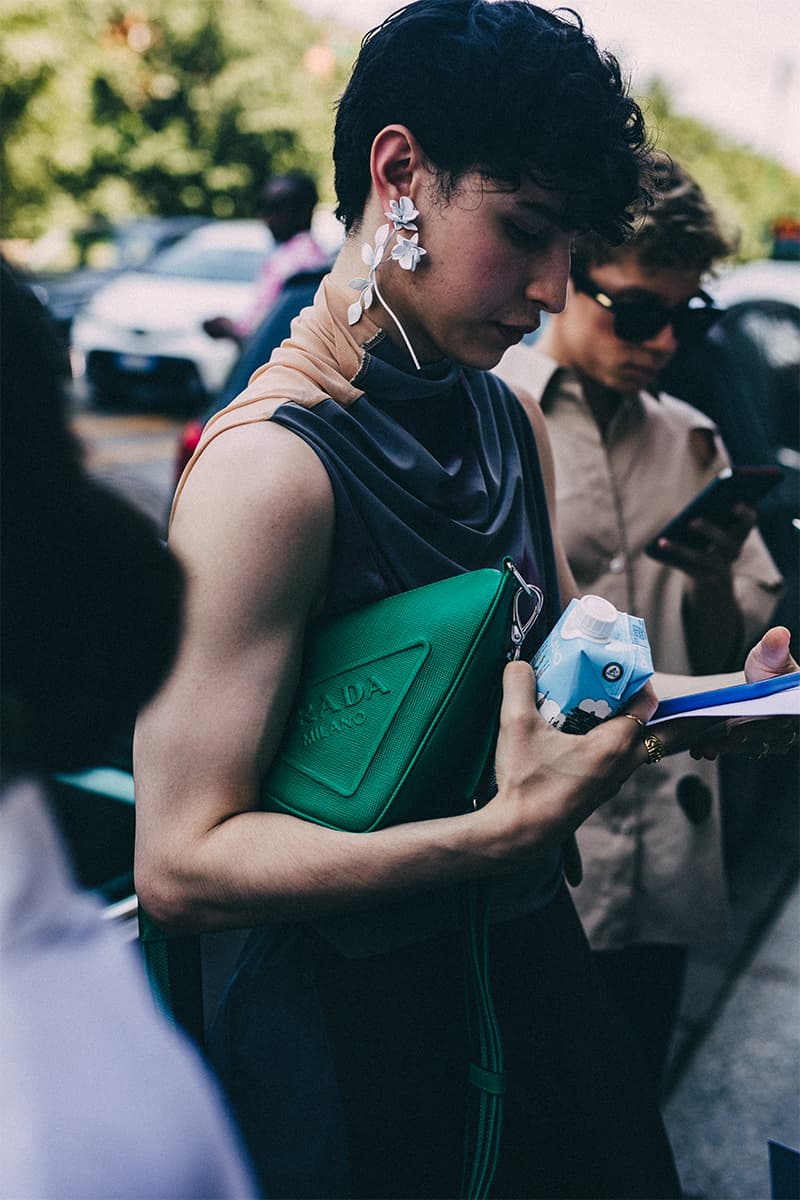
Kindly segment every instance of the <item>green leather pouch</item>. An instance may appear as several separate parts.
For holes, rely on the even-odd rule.
[[[510,559],[501,570],[487,569],[470,572],[384,599],[366,607],[319,624],[309,632],[300,682],[281,747],[263,783],[262,802],[265,809],[282,811],[340,830],[367,832],[389,824],[462,812],[471,804],[493,750],[497,732],[503,666],[514,655],[541,608],[541,592],[523,581]],[[535,609],[523,624],[519,607]]]

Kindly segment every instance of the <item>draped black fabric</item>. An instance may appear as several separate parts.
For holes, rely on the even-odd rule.
[[[493,375],[460,367],[445,360],[412,373],[402,365],[403,353],[384,335],[372,346],[354,383],[366,393],[347,408],[329,399],[309,409],[290,403],[277,409],[272,419],[297,432],[315,449],[331,477],[336,501],[336,531],[326,615],[346,611],[386,596],[467,571],[500,564],[510,554],[524,575],[545,592],[545,610],[525,649],[531,655],[561,611],[550,530],[535,441],[527,417],[508,387]]]
[[[545,592],[544,610],[526,642],[525,655],[529,659],[561,612],[551,534],[535,441],[529,421],[513,393],[494,375],[460,367],[444,359],[412,372],[405,354],[384,335],[377,335],[353,383],[365,393],[348,408],[328,399],[310,409],[286,403],[272,417],[311,444],[328,471],[335,495],[336,519],[330,579],[323,617],[354,609],[384,597],[470,570],[499,566],[510,555],[526,578]],[[347,956],[377,953],[429,937],[457,925],[455,892],[444,890],[370,908],[368,912],[332,916],[316,923],[319,931]],[[507,919],[549,901],[560,879],[560,853],[543,853],[541,864],[495,883],[494,919]]]

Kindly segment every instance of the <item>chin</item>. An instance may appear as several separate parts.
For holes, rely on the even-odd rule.
[[[466,360],[460,360],[461,366],[484,372],[488,372],[494,369],[499,363],[502,356],[474,356]]]
[[[483,347],[472,345],[464,349],[462,353],[453,356],[453,360],[463,366],[482,371],[490,371],[499,364],[505,351],[502,349]]]

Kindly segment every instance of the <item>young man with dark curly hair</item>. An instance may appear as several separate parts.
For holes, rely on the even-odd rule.
[[[223,1005],[212,1048],[271,1196],[452,1197],[460,1194],[467,1111],[500,1091],[503,1080],[470,1070],[456,899],[459,883],[492,877],[491,974],[507,1063],[502,1141],[491,1194],[502,1196],[673,1196],[679,1191],[674,1165],[641,1065],[594,973],[563,879],[561,845],[585,816],[648,758],[639,724],[654,710],[652,691],[640,693],[629,712],[576,739],[554,730],[536,712],[533,673],[524,661],[506,666],[495,797],[473,811],[353,835],[259,808],[259,784],[280,743],[300,671],[305,628],[313,620],[512,557],[545,594],[545,610],[527,649],[531,655],[575,589],[548,515],[550,460],[541,424],[488,369],[565,297],[571,240],[578,227],[622,237],[639,201],[646,142],[640,110],[625,92],[615,60],[601,54],[573,16],[558,17],[523,0],[418,0],[367,36],[338,110],[334,149],[339,210],[349,233],[333,269],[285,342],[237,400],[209,424],[176,496],[170,535],[190,578],[186,636],[176,669],[136,730],[137,878],[142,901],[157,922],[179,928],[255,926]],[[768,650],[786,661],[785,636],[774,632]],[[494,1163],[487,1161],[478,1195],[487,1193]]]
[[[590,232],[576,239],[566,309],[552,316],[535,347],[516,347],[506,355],[497,372],[520,393],[528,392],[544,414],[554,455],[560,532],[577,585],[645,618],[656,667],[661,671],[711,673],[732,668],[747,645],[766,628],[780,594],[781,579],[754,525],[756,512],[742,507],[733,526],[706,528],[707,544],[703,551],[678,543],[663,544],[656,560],[645,547],[669,519],[728,465],[728,456],[712,422],[702,412],[658,390],[658,377],[680,343],[698,342],[718,315],[700,288],[706,276],[734,247],[698,185],[679,164],[665,160],[653,165],[652,186],[654,201],[634,239],[616,248]],[[716,764],[680,754],[663,763],[660,772],[638,772],[582,826],[578,836],[585,874],[573,897],[602,972],[632,1025],[657,1085],[661,1080],[679,1007],[688,947],[720,939],[727,931],[727,916]]]

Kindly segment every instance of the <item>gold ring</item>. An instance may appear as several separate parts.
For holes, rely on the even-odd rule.
[[[627,719],[629,719],[637,723],[638,726],[643,729],[645,728],[645,723],[639,717],[634,714],[630,713],[621,714]]]
[[[643,743],[647,753],[648,761],[653,764],[659,763],[663,757],[664,751],[664,746],[660,739],[654,734],[650,734],[644,738]]]

